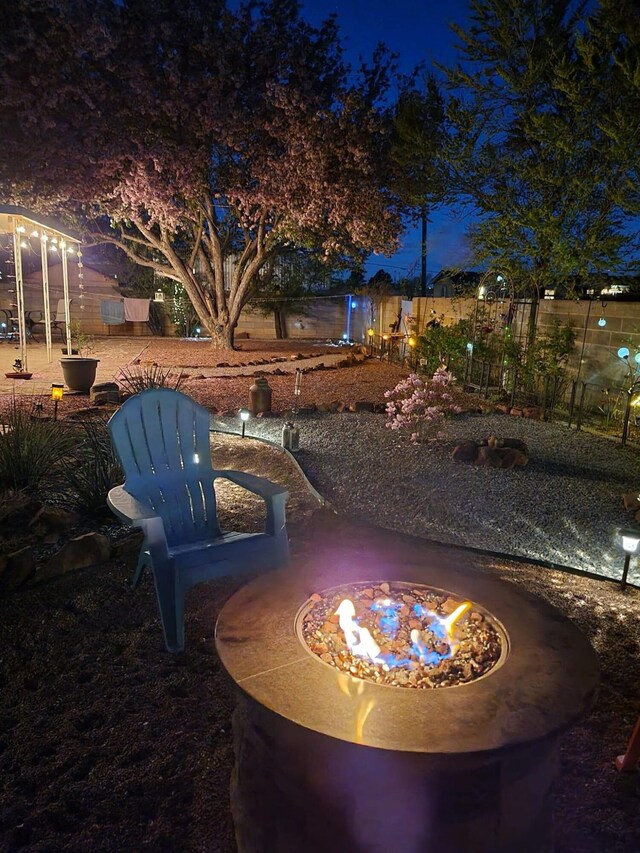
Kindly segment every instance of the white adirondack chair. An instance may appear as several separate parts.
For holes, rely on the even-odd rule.
[[[112,441],[125,473],[125,483],[109,491],[108,504],[122,522],[143,529],[144,539],[133,583],[134,588],[145,566],[152,569],[167,650],[174,652],[184,648],[184,596],[187,589],[203,581],[248,570],[277,568],[287,563],[289,552],[285,518],[286,489],[264,478],[238,471],[212,469],[208,412],[186,395],[173,390],[161,388],[143,391],[127,400],[108,422]],[[224,478],[262,497],[266,505],[266,528],[264,533],[223,533],[218,526],[214,480]]]

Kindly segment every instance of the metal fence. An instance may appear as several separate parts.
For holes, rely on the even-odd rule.
[[[514,368],[497,361],[485,361],[470,357],[448,366],[466,390],[487,399],[503,402],[512,407],[536,406],[540,408],[542,419],[561,421],[578,430],[585,429],[620,440],[623,446],[628,443],[640,444],[640,382],[632,387],[611,384],[607,386],[590,382],[572,380],[564,375],[547,375],[534,378],[521,376]],[[369,348],[370,355],[420,372],[420,365],[413,349],[405,341],[390,338],[377,344],[371,340]]]

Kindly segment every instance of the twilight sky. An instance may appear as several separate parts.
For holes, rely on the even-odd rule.
[[[395,0],[302,0],[302,15],[313,24],[318,24],[331,13],[336,13],[347,57],[354,66],[360,55],[369,59],[377,43],[382,42],[397,55],[401,73],[410,73],[423,60],[430,68],[433,61],[448,64],[455,64],[454,35],[447,26],[451,20],[464,26],[468,7],[467,0]],[[434,211],[429,228],[427,251],[428,273],[434,273],[446,266],[467,266],[468,251],[463,236],[466,224],[453,208]],[[393,257],[371,256],[367,265],[369,276],[381,267],[389,271],[395,279],[407,274],[420,275],[420,238],[418,229],[410,229],[403,235],[401,248]]]

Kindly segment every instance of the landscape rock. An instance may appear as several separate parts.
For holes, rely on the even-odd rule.
[[[144,540],[144,536],[141,530],[135,530],[134,532],[112,543],[111,548],[111,557],[116,558],[123,558],[133,555],[137,556]]]
[[[22,586],[35,573],[35,565],[33,549],[29,546],[26,546],[7,555],[0,567],[0,592],[9,593]]]
[[[94,531],[70,540],[51,558],[44,568],[38,572],[38,580],[46,580],[77,570],[90,567],[105,562],[110,556],[110,545],[107,537]]]
[[[79,515],[62,507],[45,505],[38,510],[29,523],[36,533],[40,530],[40,535],[52,533],[58,533],[66,531],[79,522]]]
[[[622,495],[623,504],[626,511],[636,511],[640,510],[640,495],[638,491],[631,491],[633,492],[628,492]]]
[[[119,403],[120,399],[120,389],[117,383],[109,381],[94,384],[90,390],[90,401],[96,405],[98,405],[103,402],[110,402]]]
[[[452,452],[452,460],[459,462],[475,462],[478,455],[479,446],[477,442],[472,440],[467,440],[457,445]]]
[[[525,418],[531,418],[537,420],[542,420],[542,409],[538,406],[528,406],[523,408],[522,413]]]
[[[510,410],[509,414],[512,416],[522,417],[523,415],[523,410],[520,408],[516,407],[512,407]]]
[[[357,412],[374,412],[374,404],[369,401],[358,401],[353,405],[355,406],[354,411]]]

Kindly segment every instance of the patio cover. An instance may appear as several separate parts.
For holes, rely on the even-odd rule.
[[[24,283],[22,265],[22,244],[28,241],[39,240],[41,256],[45,335],[48,361],[52,362],[51,325],[51,317],[49,297],[48,260],[47,250],[52,247],[60,253],[62,265],[65,323],[67,343],[67,352],[71,353],[70,307],[68,271],[68,254],[78,253],[81,245],[80,239],[66,229],[62,229],[55,221],[19,207],[0,205],[0,233],[12,234],[15,266],[17,316],[21,360],[24,370],[28,369],[25,313],[24,308]]]

